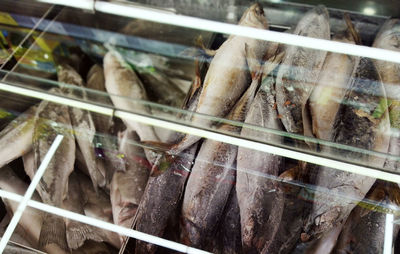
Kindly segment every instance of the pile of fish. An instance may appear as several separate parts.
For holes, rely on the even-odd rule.
[[[291,160],[283,157],[225,143],[170,131],[137,122],[127,118],[120,119],[43,100],[19,116],[0,132],[0,188],[22,195],[39,167],[56,136],[60,133],[64,137],[37,187],[33,199],[44,203],[215,253],[380,253],[383,249],[385,207],[396,207],[400,200],[398,185],[378,181],[374,178]],[[392,63],[257,40],[232,34],[216,51],[205,50],[212,58],[204,78],[196,75],[182,109],[198,114],[175,116],[194,125],[234,134],[263,142],[301,147],[347,159],[357,158],[371,166],[397,171],[397,163],[380,157],[299,140],[288,140],[264,129],[278,130],[376,152],[399,155],[400,141],[390,130],[400,128],[399,116],[400,98],[388,90],[400,84],[400,65]],[[12,238],[15,242],[51,253],[114,253],[120,250],[125,253],[169,253],[154,245],[27,207]],[[143,101],[149,100],[147,86],[116,50],[110,50],[103,59],[103,66],[93,65],[85,80],[70,65],[62,64],[57,68],[59,85],[48,92],[80,100],[87,100],[144,115],[154,115],[153,109]],[[329,40],[331,35],[328,9],[318,6],[305,14],[291,33],[298,35]],[[374,47],[400,51],[400,20],[391,19],[384,24],[375,39]],[[270,27],[261,4],[254,4],[245,11],[238,25],[264,29]],[[349,16],[344,15],[347,30],[333,35],[332,40],[354,44],[362,44]],[[1,224],[4,229],[17,207],[15,202],[3,199],[7,213]],[[228,123],[218,123],[205,115],[246,123],[245,127]],[[148,76],[147,80],[159,82],[164,75]],[[83,87],[108,93],[97,94]],[[9,163],[21,157],[23,163]],[[395,226],[395,238],[400,228]]]

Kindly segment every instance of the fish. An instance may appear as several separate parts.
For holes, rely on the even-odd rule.
[[[115,125],[113,117],[91,112],[97,134],[95,135],[93,143],[94,143],[96,154],[96,163],[104,176],[106,181],[105,185],[108,190],[115,171],[125,171],[125,161],[119,156],[117,139],[111,136],[116,135]],[[94,89],[106,93],[104,71],[100,65],[97,64],[92,66],[88,73],[86,86],[91,89]],[[103,94],[98,94],[94,92],[87,92],[88,99],[109,106],[113,105],[109,95]]]
[[[42,211],[28,207],[26,207],[18,223],[26,233],[27,237],[26,238],[35,248],[39,246],[39,242],[40,236],[43,220],[45,215]],[[18,194],[22,196],[25,195],[28,185],[19,178],[13,171],[14,170],[7,165],[1,168],[0,181],[0,188],[3,190]],[[43,247],[48,253],[65,254],[69,252],[62,249],[58,246],[54,244],[50,244]],[[17,210],[19,204],[15,202],[8,199],[3,199],[4,204],[9,211],[13,213]],[[34,192],[31,199],[37,201],[41,202],[41,199],[37,192]]]
[[[0,167],[6,165],[10,162],[17,158],[22,156],[28,152],[32,149],[32,140],[34,128],[34,119],[37,108],[37,105],[34,105],[22,114],[8,124],[0,133],[0,144],[3,148],[0,152]]]
[[[129,228],[132,224],[134,218],[139,204],[145,190],[150,171],[148,165],[148,163],[145,157],[143,149],[136,144],[131,143],[138,139],[137,135],[132,131],[126,130],[120,142],[120,153],[123,154],[126,162],[126,172],[119,171],[115,172],[112,179],[110,191],[110,197],[112,206],[114,223],[121,226]],[[122,236],[121,240],[121,244],[124,240]]]
[[[142,114],[151,115],[151,111],[149,107],[142,102],[136,100],[146,101],[148,100],[146,92],[141,81],[132,69],[124,61],[121,55],[115,51],[109,51],[104,57],[103,62],[104,66],[105,86],[115,107],[120,109]],[[122,119],[126,126],[137,133],[141,140],[148,141],[159,142],[159,139],[155,132],[153,126],[143,124],[127,119]],[[156,153],[146,148],[146,156],[149,162],[153,164],[157,156]]]
[[[386,89],[389,106],[389,115],[392,132],[389,147],[389,154],[396,156],[400,154],[400,140],[399,136],[400,124],[400,98],[396,89],[400,88],[400,65],[395,63],[376,60],[374,62],[379,74]],[[373,43],[373,47],[381,48],[396,51],[400,51],[400,37],[399,33],[400,29],[400,19],[388,19],[380,29]],[[385,168],[393,171],[398,172],[400,168],[400,163],[394,159],[388,159],[385,163]]]
[[[145,89],[146,89],[149,99],[160,104],[181,108],[184,100],[185,96],[184,92],[174,83],[170,81],[169,77],[161,71],[156,69],[150,70],[143,68],[138,67],[138,75],[142,81]]]
[[[82,246],[86,240],[92,240],[100,243],[103,239],[105,237],[101,235],[101,231],[99,231],[93,226],[69,219],[65,219],[66,225],[66,234],[68,246],[71,249],[76,249]],[[67,197],[63,201],[62,208],[66,210],[80,214],[84,214],[84,209],[83,207],[85,202],[80,185],[77,173],[72,172],[69,178],[68,185],[68,193]]]
[[[219,222],[230,193],[232,187],[235,183],[235,170],[232,166],[236,160],[238,147],[234,145],[229,144],[208,139],[203,142],[195,161],[189,177],[183,200],[182,209],[183,225],[188,244],[199,248],[203,247],[206,239],[210,237],[215,233],[213,229],[215,225]],[[261,75],[260,67],[257,67],[258,62],[254,52],[248,52],[252,48],[246,47],[247,54],[252,56],[253,61],[249,62],[250,69],[254,71],[253,78],[251,84],[229,114],[227,118],[234,121],[243,122],[252,101],[259,86]],[[230,133],[240,133],[241,127],[227,123],[224,123],[217,128],[221,131],[227,131]],[[213,206],[212,210],[208,209]],[[201,96],[199,102],[201,102]]]
[[[216,123],[200,114],[206,114],[210,116],[221,117],[225,117],[232,109],[251,82],[251,75],[247,63],[251,61],[261,61],[268,46],[268,42],[257,40],[252,38],[230,35],[228,39],[220,46],[212,60],[206,74],[200,94],[199,101],[194,112],[199,113],[194,115],[191,120],[191,125],[206,128]],[[262,7],[259,3],[255,3],[246,10],[239,22],[239,25],[244,26],[262,29],[268,29],[268,24]],[[200,137],[192,135],[185,135],[179,143],[172,145],[169,152],[171,154],[178,154],[200,139]],[[254,52],[254,60],[248,59],[247,51]],[[246,51],[246,44],[248,48]]]
[[[158,176],[153,176],[149,178],[148,182],[141,201],[137,210],[135,221],[135,229],[141,232],[161,237],[166,229],[169,218],[178,208],[182,196],[184,191],[185,185],[194,161],[197,148],[199,144],[196,143],[177,156],[177,158],[171,163],[165,160],[161,163],[159,167],[167,167],[167,170],[162,174]],[[137,240],[135,252],[136,254],[145,253],[155,253],[157,249],[157,245]]]
[[[221,244],[222,253],[227,254],[237,254],[246,253],[242,251],[241,231],[240,226],[240,215],[238,201],[235,187],[233,187],[230,194],[224,213],[224,218],[223,216],[222,222],[220,226],[220,230],[219,234],[220,234],[223,240],[219,240]]]
[[[133,223],[132,227],[142,232],[162,237],[167,227],[169,219],[176,214],[181,213],[178,209],[185,187],[186,182],[193,164],[200,141],[199,141],[178,155],[176,159],[171,162],[165,157],[160,157],[161,162],[157,171],[165,171],[165,173],[155,176],[150,176],[144,193],[136,213],[136,217]],[[196,75],[191,87],[191,91],[187,95],[183,108],[188,111],[192,111],[197,107],[201,86],[200,75]],[[136,241],[136,253],[155,253],[158,246],[142,241]],[[180,140],[182,134],[177,132],[171,132],[168,138],[170,140]],[[189,115],[185,114],[177,117],[183,119],[188,119]],[[132,240],[128,239],[124,247],[129,246]],[[197,63],[197,73],[200,73],[199,66]]]
[[[303,121],[307,101],[316,84],[326,56],[326,51],[317,50],[295,46],[287,46],[284,58],[278,72],[276,82],[276,99],[278,111],[281,116],[281,120],[286,130],[291,133],[304,134]],[[307,12],[299,21],[293,33],[297,35],[329,40],[330,38],[329,13],[325,7],[320,5]]]
[[[32,138],[34,157],[34,168],[36,172],[53,142],[58,134],[63,134],[63,139],[56,151],[39,183],[36,188],[44,203],[57,207],[61,207],[62,203],[68,192],[68,178],[74,169],[75,153],[75,138],[71,131],[72,129],[69,111],[67,106],[46,101],[42,101],[39,105],[35,116],[33,140]],[[51,214],[46,214],[43,219],[43,223],[40,234],[39,245],[43,247],[54,244],[65,251],[69,251],[66,239],[65,223],[61,217]],[[56,88],[53,92],[63,93],[63,91]]]
[[[274,227],[280,220],[281,213],[273,212],[277,210],[281,211],[283,203],[277,201],[283,200],[283,194],[278,185],[279,184],[274,177],[278,177],[280,172],[284,166],[284,158],[280,156],[266,153],[243,147],[239,147],[237,157],[237,170],[236,189],[238,202],[240,210],[241,230],[241,236],[244,253],[259,253],[270,244],[278,228]],[[275,78],[273,73],[262,79],[262,84],[255,97],[250,107],[245,119],[244,123],[276,130],[283,130],[276,108],[275,95]],[[259,131],[255,129],[244,127],[241,131],[241,137],[254,139],[266,142],[280,144],[284,141],[280,135]]]
[[[77,172],[81,190],[84,197],[85,203],[83,207],[85,215],[91,217],[110,223],[113,223],[113,219],[111,202],[109,196],[100,188],[97,193],[92,186],[90,178],[83,174],[79,172]],[[121,247],[120,239],[118,234],[114,232],[99,228],[97,228],[97,231],[101,231],[100,235],[104,237],[103,241],[108,243],[118,249]]]
[[[355,67],[358,63],[359,57],[329,52],[322,67],[321,72],[313,90],[309,98],[309,105],[312,121],[312,133],[317,139],[330,140],[332,133],[332,124],[334,121],[340,105],[348,87],[350,77]],[[331,39],[334,41],[352,44],[356,44],[354,37],[351,32],[352,31],[349,27],[346,31],[337,34]]]
[[[380,186],[377,186],[369,192],[365,199],[354,208],[347,219],[345,223],[332,253],[338,254],[353,253],[364,253],[368,254],[377,253],[382,253],[385,239],[385,232],[386,214],[383,209],[392,203],[387,199],[385,193]],[[399,232],[395,228],[394,233]]]
[[[95,150],[93,146],[93,142],[96,131],[92,117],[89,111],[74,107],[70,107],[68,108],[75,139],[85,160],[86,165],[94,186],[97,190],[97,186],[105,186],[105,177],[100,170],[97,169]],[[66,84],[78,86],[76,88],[70,87],[66,93],[70,96],[79,99],[87,100],[87,96],[86,91],[83,90],[83,81],[79,74],[70,66],[62,64],[58,66],[57,73],[58,77],[58,81]]]
[[[354,70],[349,82],[349,87],[340,106],[333,125],[333,133],[330,141],[345,145],[383,153],[387,153],[389,145],[389,138],[387,134],[390,127],[389,117],[387,107],[385,90],[372,60],[367,58],[360,58],[360,62]],[[375,178],[333,169],[326,167],[321,167],[316,178],[316,189],[312,213],[305,224],[305,232],[311,240],[320,238],[334,228],[343,224],[358,201],[362,200],[375,182]],[[322,151],[334,156],[338,156],[343,159],[356,159],[373,167],[381,168],[384,164],[385,158],[337,148],[326,147]]]

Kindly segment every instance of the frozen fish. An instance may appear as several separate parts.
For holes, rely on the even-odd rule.
[[[293,133],[303,134],[303,115],[305,111],[305,105],[317,81],[318,77],[326,56],[326,52],[312,49],[295,46],[288,46],[285,51],[285,56],[277,74],[276,87],[276,98],[278,111],[281,117],[282,122],[287,131]],[[298,35],[330,40],[330,31],[328,10],[323,6],[318,6],[305,14],[298,23],[293,33]]]
[[[195,110],[196,113],[206,114],[211,116],[222,117],[226,116],[232,109],[251,82],[250,72],[248,66],[248,62],[261,61],[268,46],[268,42],[240,36],[231,35],[221,46],[217,51],[210,65],[204,80],[200,95],[198,104]],[[263,29],[268,29],[268,24],[262,6],[257,3],[247,9],[239,22],[239,25]],[[171,154],[177,154],[196,142],[201,137],[190,135],[186,135],[180,142],[172,147],[170,151]],[[191,120],[191,124],[195,126],[208,127],[213,124],[212,120],[205,118],[197,114]],[[251,56],[247,54],[247,51],[254,52]]]

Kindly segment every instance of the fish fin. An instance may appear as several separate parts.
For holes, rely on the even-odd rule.
[[[76,249],[83,245],[86,240],[92,240],[98,242],[102,242],[105,238],[106,237],[101,236],[99,232],[101,232],[101,231],[89,225],[76,221],[69,221],[66,227],[66,235],[68,246],[71,249]]]
[[[200,35],[196,38],[195,45],[199,47],[203,50],[206,55],[211,56],[211,57],[216,55],[217,51],[218,50],[212,50],[207,48],[204,44],[204,43],[203,39],[201,35]]]
[[[264,63],[262,73],[263,78],[267,77],[282,61],[285,52],[279,52],[281,53],[277,54],[270,58]]]
[[[245,43],[245,49],[246,59],[249,70],[250,71],[252,80],[259,78],[259,77],[261,73],[261,65],[259,61],[258,62],[257,57],[254,51],[255,50],[250,49],[247,43]]]
[[[198,92],[201,89],[202,85],[200,70],[200,66],[198,58],[196,58],[195,61],[195,77],[193,81],[189,91],[186,95],[186,96],[182,104],[182,108],[184,109],[188,107],[191,103],[190,103]],[[179,118],[183,116],[182,115],[184,114],[180,113],[178,115]]]
[[[310,137],[314,138],[312,126],[311,110],[310,109],[309,100],[307,100],[307,101],[303,108],[302,109],[303,129],[304,135],[306,137]],[[312,150],[316,151],[318,146],[318,143],[317,143],[310,141],[305,140],[305,142]]]
[[[69,250],[68,245],[66,239],[66,227],[63,218],[52,214],[46,214],[44,218],[39,238],[39,246],[43,247],[50,244],[55,244],[62,249],[68,252]]]
[[[146,146],[150,149],[160,151],[167,151],[171,149],[174,145],[174,144],[165,143],[157,141],[149,141],[145,140],[140,142],[145,146]]]
[[[396,184],[391,183],[386,186],[386,191],[389,195],[389,200],[393,203],[398,206],[400,206],[400,189],[398,185]]]
[[[354,40],[357,45],[362,45],[362,41],[360,36],[356,29],[355,28],[351,20],[349,13],[345,12],[347,13],[344,13],[344,19],[346,23],[348,30],[349,34],[350,33]]]
[[[279,178],[286,181],[293,181],[297,179],[298,177],[299,172],[299,168],[300,167],[296,166],[285,171],[279,175]]]

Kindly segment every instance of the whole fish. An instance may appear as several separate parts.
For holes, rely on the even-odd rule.
[[[96,162],[95,150],[93,146],[93,142],[96,131],[92,117],[89,111],[74,107],[69,107],[69,113],[74,132],[74,135],[85,160],[86,165],[94,186],[97,190],[97,186],[105,186],[105,177],[97,167]],[[78,99],[82,99],[87,100],[86,92],[82,89],[83,85],[83,81],[79,74],[71,67],[67,65],[59,65],[57,71],[58,81],[66,84],[79,86],[75,88],[71,87],[68,91],[69,95]]]
[[[348,88],[350,76],[358,62],[359,58],[354,56],[347,55],[329,52],[327,55],[317,82],[310,96],[309,100],[312,122],[312,133],[317,138],[330,141],[332,133],[332,124],[334,121],[341,102]],[[351,32],[355,30],[349,28],[344,32],[335,35],[332,40],[345,43],[355,44],[354,37]]]
[[[27,235],[27,240],[32,243],[34,247],[39,246],[39,239],[41,231],[43,220],[44,214],[39,210],[27,207],[24,211],[19,221],[19,225],[23,228]],[[28,187],[28,185],[19,178],[13,171],[9,166],[4,166],[6,167],[1,168],[0,181],[0,188],[6,191],[18,194],[22,196],[25,194]],[[44,245],[44,250],[49,253],[64,254],[69,253],[54,244],[50,244],[45,246]],[[17,210],[19,203],[6,199],[2,199],[7,208],[13,213]],[[32,200],[41,201],[39,195],[35,192],[32,197]]]
[[[393,155],[400,155],[400,139],[399,135],[400,127],[400,98],[399,93],[395,90],[400,88],[400,65],[395,63],[383,61],[375,60],[375,64],[379,74],[386,89],[388,100],[390,100],[389,113],[390,122],[393,133],[390,140],[389,149],[389,153]],[[400,19],[390,19],[384,23],[377,35],[373,44],[373,47],[381,48],[396,51],[400,51]],[[385,164],[385,168],[390,170],[397,171],[400,169],[400,163],[392,159],[388,159]]]
[[[219,222],[230,193],[231,189],[234,184],[236,174],[233,166],[237,156],[237,146],[212,140],[207,140],[202,143],[186,187],[182,207],[182,212],[184,228],[189,244],[201,248],[205,243],[205,239],[209,238],[215,233],[213,229],[215,225]],[[256,72],[250,86],[242,96],[228,116],[228,119],[243,122],[259,84],[261,72]],[[242,127],[224,123],[218,129],[222,131],[227,131],[231,133],[239,133]],[[258,61],[254,56],[254,52],[247,52],[249,55],[253,55],[253,60]],[[250,69],[256,70],[256,66]],[[246,51],[251,48],[246,47]],[[212,210],[208,209],[213,206]],[[255,66],[258,64],[253,62]]]
[[[84,199],[86,202],[83,208],[86,215],[106,222],[113,223],[112,209],[110,199],[108,195],[100,188],[96,193],[93,187],[89,178],[82,174],[78,174],[78,178]],[[99,234],[105,238],[102,240],[106,242],[118,249],[122,246],[121,245],[118,234],[117,233],[99,228],[97,228],[97,231],[101,231]]]
[[[388,151],[389,141],[388,133],[390,125],[386,101],[385,90],[372,60],[365,58],[361,58],[351,77],[349,88],[345,95],[342,103],[339,108],[333,128],[332,142],[374,151],[385,153]],[[315,194],[313,210],[306,224],[305,233],[309,236],[311,240],[320,238],[323,234],[327,234],[336,227],[343,224],[355,205],[355,201],[362,200],[375,181],[374,178],[343,171],[336,170],[326,167],[321,167],[318,174],[316,181],[317,190]],[[342,149],[330,148],[324,148],[328,153],[346,159],[356,159],[374,167],[382,167],[385,159]]]
[[[242,147],[239,147],[237,158],[237,178],[236,187],[237,197],[240,209],[241,229],[241,234],[244,253],[258,253],[268,246],[276,233],[277,227],[274,227],[280,220],[281,213],[273,212],[283,204],[278,201],[283,199],[283,195],[278,186],[278,182],[267,176],[277,177],[284,166],[284,161],[283,157]],[[246,116],[245,123],[272,129],[279,130],[283,129],[282,125],[278,117],[275,100],[275,79],[272,74],[262,79],[262,84],[254,99]],[[250,128],[242,128],[241,136],[266,142],[281,144],[283,140],[281,136],[260,131]]]
[[[377,253],[382,253],[384,248],[386,215],[387,208],[394,205],[394,204],[388,197],[381,187],[385,184],[381,182],[367,195],[366,199],[353,209],[346,222],[340,235],[336,245],[332,253],[338,254],[353,253],[364,253],[368,254]],[[399,231],[399,226],[395,224],[393,231],[393,241]]]
[[[0,167],[5,165],[28,152],[32,147],[32,141],[34,126],[34,119],[37,108],[37,106],[33,106],[8,124],[0,133],[0,144],[3,148],[0,152]]]
[[[305,105],[317,81],[318,77],[326,56],[326,52],[312,49],[295,46],[288,46],[281,66],[278,71],[276,83],[276,95],[277,107],[283,124],[288,132],[303,134],[303,115],[305,111]],[[327,9],[322,6],[318,6],[305,14],[298,23],[293,33],[298,35],[329,40],[330,38],[329,15]]]
[[[118,52],[110,51],[104,56],[104,65],[105,85],[113,103],[117,108],[130,111],[137,113],[150,115],[151,113],[150,108],[137,100],[147,101],[147,97],[146,92],[140,80],[135,73],[124,61],[122,57]],[[127,127],[136,132],[142,141],[160,141],[154,130],[153,126],[143,124],[127,119],[122,119]],[[153,163],[156,157],[155,153],[147,149],[145,151],[149,162]]]
[[[71,122],[67,106],[46,101],[42,101],[39,105],[35,117],[33,141],[34,161],[34,166],[35,174],[41,163],[44,157],[58,134],[64,135],[62,142],[57,149],[37,187],[36,188],[44,203],[58,207],[61,207],[62,203],[68,192],[68,178],[74,168],[75,154],[75,140],[71,130]],[[41,229],[39,245],[43,247],[47,245],[54,244],[63,250],[68,251],[66,237],[65,224],[62,217],[51,214],[45,214],[43,221],[43,225]],[[55,88],[55,92],[62,92]]]
[[[94,138],[94,144],[96,148],[96,161],[98,168],[102,170],[102,175],[104,175],[106,180],[106,187],[110,185],[112,177],[115,171],[125,171],[125,164],[122,158],[119,156],[117,139],[110,136],[115,134],[114,121],[112,117],[92,112],[91,113],[97,134]],[[96,64],[92,66],[87,76],[87,88],[94,89],[106,93],[104,72],[103,68]],[[109,106],[113,105],[109,96],[105,94],[98,94],[94,92],[88,92],[88,98],[93,101]]]
[[[99,231],[95,228],[93,226],[76,221],[68,219],[66,219],[66,230],[67,242],[70,249],[76,249],[83,245],[86,240],[92,240],[97,242],[101,242],[105,238],[101,235],[101,231]],[[84,199],[77,174],[73,172],[69,177],[68,186],[68,196],[64,199],[62,208],[75,213],[84,214],[84,205],[86,201]]]
[[[186,182],[191,170],[197,149],[200,144],[196,143],[178,155],[178,156],[171,164],[164,156],[159,166],[160,169],[165,168],[165,173],[155,177],[150,177],[137,211],[137,215],[132,228],[135,228],[142,232],[162,237],[166,229],[169,219],[178,213],[178,207],[183,194]],[[197,105],[199,97],[199,91],[202,86],[200,79],[200,75],[196,75],[196,77],[192,83],[191,91],[187,95],[183,109],[193,111]],[[136,253],[155,253],[157,246],[143,241],[136,241]],[[169,140],[177,140],[181,138],[181,133],[173,132],[170,135]],[[124,247],[129,246],[133,240],[128,239]],[[184,115],[180,118],[187,119],[188,115]],[[199,68],[196,72],[200,73]]]
[[[210,65],[204,80],[198,104],[195,110],[196,113],[205,114],[218,117],[223,117],[229,113],[248,86],[251,80],[249,68],[247,63],[253,61],[261,61],[268,46],[268,42],[245,37],[231,35],[220,47],[217,51]],[[245,12],[239,22],[239,25],[262,29],[268,29],[268,25],[261,5],[257,3],[249,7]],[[169,153],[173,154],[177,154],[190,146],[200,139],[200,137],[191,135],[186,135],[180,142],[172,147]],[[192,126],[210,127],[214,121],[205,118],[198,114],[191,119]],[[253,56],[248,56],[247,51],[254,52]],[[248,59],[251,57],[256,59]]]
[[[160,167],[167,166],[167,170],[162,174],[156,177],[150,177],[143,196],[137,211],[135,229],[142,232],[161,237],[163,235],[164,231],[167,226],[168,220],[180,204],[180,200],[183,194],[185,183],[192,167],[198,145],[197,143],[196,143],[178,155],[176,159],[170,164],[166,161],[160,164]],[[155,253],[157,249],[157,246],[143,241],[136,241],[135,254],[144,253]]]
[[[111,184],[110,192],[110,196],[113,212],[114,223],[121,226],[129,228],[132,224],[135,215],[142,196],[145,190],[150,171],[142,148],[132,143],[134,141],[139,137],[132,131],[126,130],[122,137],[120,144],[120,153],[123,154],[126,162],[126,171],[124,172],[119,171],[114,173]],[[121,237],[121,242],[124,240]]]

